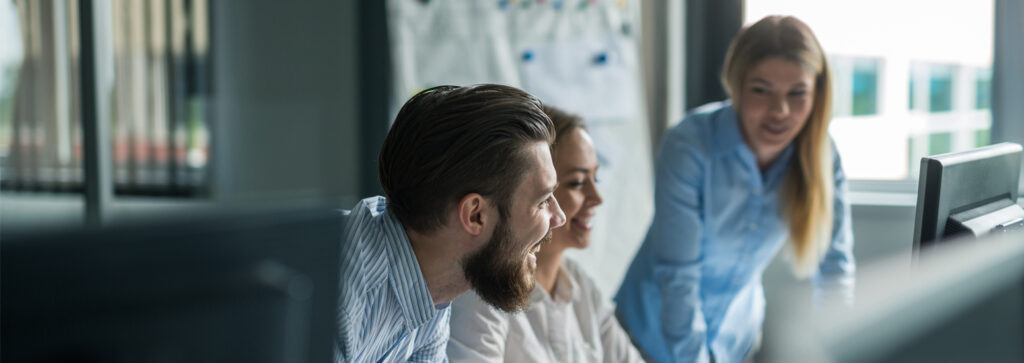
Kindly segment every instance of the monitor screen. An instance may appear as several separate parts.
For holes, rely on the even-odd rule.
[[[915,252],[955,236],[981,236],[989,233],[1024,228],[1024,209],[1017,204],[1020,174],[1022,146],[1011,143],[1003,143],[960,152],[950,153],[922,158],[921,164],[915,224],[914,243]]]
[[[0,248],[0,271],[2,362],[76,361],[82,362],[327,362],[333,360],[341,219],[340,213],[324,208],[184,219],[108,228],[5,237]]]

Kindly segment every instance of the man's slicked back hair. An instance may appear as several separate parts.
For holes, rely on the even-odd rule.
[[[379,180],[388,201],[388,207],[406,227],[421,233],[430,233],[443,226],[448,211],[466,194],[478,193],[497,205],[502,218],[506,220],[512,194],[530,167],[525,150],[532,142],[552,143],[554,134],[552,123],[542,110],[540,101],[525,91],[509,86],[485,84],[465,87],[437,86],[420,92],[407,101],[399,112],[385,140],[379,155]]]

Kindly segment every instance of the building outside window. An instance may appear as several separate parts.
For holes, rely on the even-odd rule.
[[[845,117],[852,116],[865,116],[876,115],[878,111],[879,92],[878,83],[883,61],[878,58],[853,57],[840,55],[829,57],[832,68],[834,87],[834,94],[833,107],[833,116]]]

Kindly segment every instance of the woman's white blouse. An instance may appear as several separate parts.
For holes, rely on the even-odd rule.
[[[571,260],[565,258],[559,270],[552,296],[537,284],[531,293],[529,307],[523,312],[511,314],[500,311],[484,302],[472,291],[467,292],[453,302],[451,312],[451,334],[447,349],[450,362],[643,362],[642,358],[615,317],[610,303],[603,298],[590,278]]]

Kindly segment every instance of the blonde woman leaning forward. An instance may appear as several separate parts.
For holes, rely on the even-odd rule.
[[[830,114],[831,81],[826,56],[808,26],[794,17],[771,16],[743,29],[730,46],[723,69],[722,81],[732,101],[700,106],[668,132],[656,163],[655,215],[646,238],[615,298],[622,323],[646,355],[659,362],[742,362],[756,352],[764,316],[763,271],[783,245],[787,246],[799,276],[812,276],[817,292],[838,292],[851,299],[854,271],[853,242],[845,177],[827,131]]]
[[[452,302],[451,336],[446,350],[452,362],[636,362],[643,361],[614,316],[609,303],[599,294],[593,282],[573,261],[563,258],[563,252],[569,248],[586,248],[590,242],[591,219],[602,200],[595,186],[598,163],[592,142],[579,118],[548,106],[543,106],[556,128],[556,140],[552,147],[552,156],[558,183],[554,196],[564,212],[568,221],[565,226],[552,231],[554,237],[537,252],[536,282],[529,296],[529,306],[521,313],[510,314],[492,308],[471,291]]]

